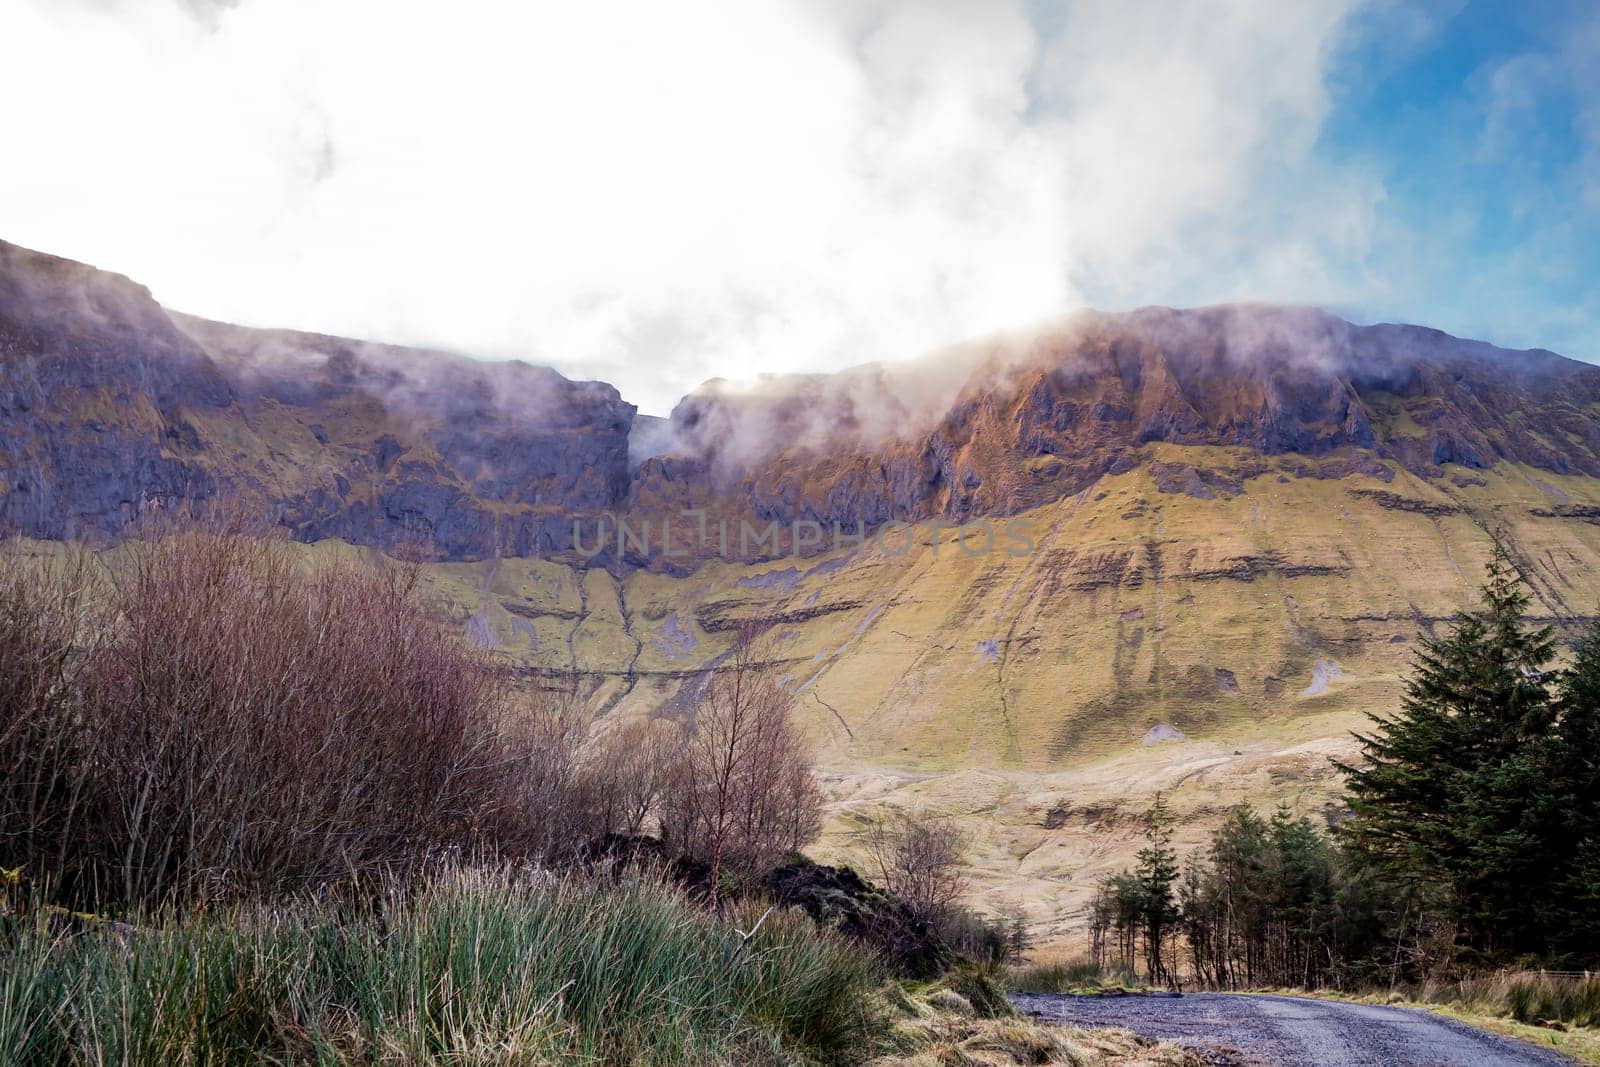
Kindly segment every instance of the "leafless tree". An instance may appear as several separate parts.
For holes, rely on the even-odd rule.
[[[636,835],[645,832],[659,815],[660,800],[682,747],[682,732],[676,723],[666,719],[634,718],[607,728],[603,726],[584,751],[584,770],[599,831]]]
[[[968,839],[951,820],[924,812],[898,811],[871,821],[866,834],[867,848],[886,888],[909,905],[923,920],[937,924],[951,913],[968,887],[963,866]]]
[[[820,826],[821,795],[812,776],[810,753],[791,718],[791,699],[765,659],[758,627],[744,626],[729,657],[710,678],[668,785],[662,830],[673,846],[709,864],[712,899],[716,899],[723,877],[748,878],[813,839]]]
[[[546,859],[572,852],[595,833],[595,792],[585,757],[591,715],[571,686],[522,692],[508,701],[503,723],[506,803],[499,811],[491,835],[502,850]]]

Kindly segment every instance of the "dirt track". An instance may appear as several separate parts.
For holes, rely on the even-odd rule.
[[[1212,1063],[1282,1067],[1409,1067],[1515,1067],[1519,1065],[1564,1065],[1573,1062],[1554,1051],[1479,1030],[1421,1010],[1264,995],[1199,993],[1180,996],[1083,997],[1060,995],[1019,994],[1012,998],[1020,1010],[1048,1020],[1089,1027],[1122,1027],[1150,1037],[1171,1040],[1207,1054]]]

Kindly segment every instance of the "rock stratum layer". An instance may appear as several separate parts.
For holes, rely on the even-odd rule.
[[[1045,937],[1068,936],[1093,879],[1125,861],[1138,842],[1135,815],[1155,789],[1167,789],[1197,844],[1231,802],[1286,803],[1319,815],[1338,787],[1327,757],[1351,755],[1347,731],[1396,703],[1414,642],[1471,601],[1494,537],[1507,544],[1536,595],[1536,612],[1569,632],[1600,604],[1600,369],[1541,351],[1511,352],[1412,326],[1356,326],[1314,309],[1251,307],[1081,315],[1028,335],[961,347],[917,363],[696,390],[666,420],[639,418],[610,385],[570,381],[547,369],[294,333],[242,329],[170,313],[128,279],[0,244],[0,521],[31,538],[117,540],[148,511],[221,498],[239,499],[289,529],[310,556],[376,547],[428,552],[422,580],[442,612],[532,680],[574,671],[598,716],[683,715],[745,618],[767,620],[771,654],[816,742],[833,803],[823,857],[852,859],[859,814],[883,802],[950,810],[972,828],[985,903],[1022,906]],[[1016,518],[1030,525],[1031,552],[963,552],[955,531],[920,527],[906,536],[770,559],[725,558],[696,543],[681,557],[633,547],[585,558],[572,543],[572,520],[617,516],[637,526],[684,509],[779,524]]]

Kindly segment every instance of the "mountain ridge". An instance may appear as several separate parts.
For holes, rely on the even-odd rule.
[[[232,326],[166,310],[129,278],[0,242],[0,329],[10,434],[0,520],[32,536],[117,538],[147,509],[226,496],[239,498],[307,542],[332,537],[391,550],[405,544],[443,560],[536,555],[582,558],[572,527],[620,513],[652,517],[699,509],[723,519],[854,525],[1014,515],[1078,493],[1101,477],[1151,465],[1161,491],[1213,497],[1266,470],[1294,477],[1391,476],[1400,468],[1430,480],[1510,462],[1558,474],[1600,475],[1600,369],[1541,350],[1508,350],[1411,325],[1356,326],[1317,308],[1259,305],[1078,313],[1034,331],[963,344],[906,364],[864,364],[832,374],[768,378],[742,388],[710,381],[688,394],[665,421],[642,417],[608,383],[571,381],[550,368],[301,332]],[[1149,453],[1158,443],[1241,449],[1232,465],[1167,464]],[[592,557],[599,565],[693,567],[625,547]]]

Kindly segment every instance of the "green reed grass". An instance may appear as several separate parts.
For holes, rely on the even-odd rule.
[[[777,912],[766,916],[741,908],[719,917],[696,907],[675,890],[644,879],[617,885],[531,873],[455,871],[407,885],[391,884],[363,904],[303,902],[280,907],[249,906],[143,923],[129,933],[102,926],[75,932],[56,930],[47,912],[0,919],[0,1064],[450,1063],[454,1064],[617,1063],[846,1063],[864,1059],[885,1034],[877,967],[868,957],[800,916]]]

